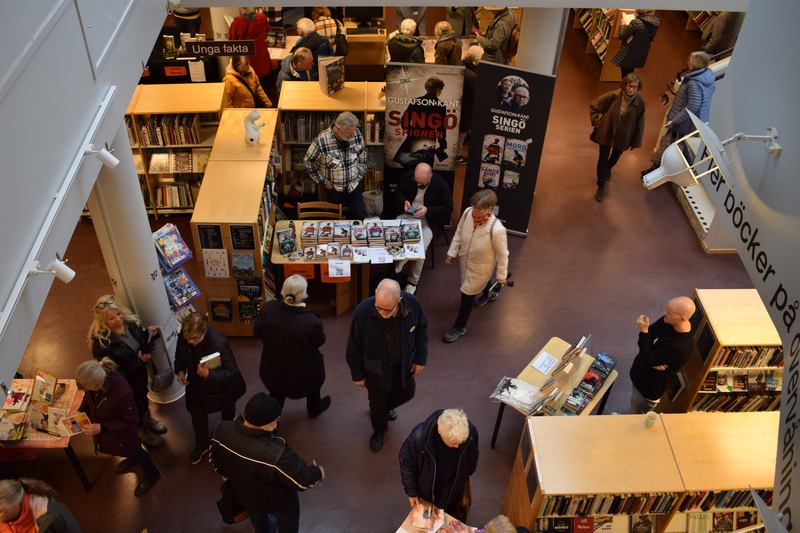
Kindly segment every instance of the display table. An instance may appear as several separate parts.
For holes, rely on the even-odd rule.
[[[64,450],[86,491],[90,491],[92,487],[70,443],[70,437],[55,435],[34,430],[28,425],[26,438],[13,442],[5,443],[5,449],[47,449],[60,448]],[[66,385],[64,395],[54,401],[53,405],[67,411],[67,417],[73,416],[77,413],[85,393],[79,390],[74,379],[59,379],[57,383]],[[33,384],[33,379],[13,379],[12,388],[26,387],[31,388]]]
[[[281,68],[281,63],[287,56],[291,54],[291,50],[300,38],[300,36],[294,35],[290,36],[286,35],[286,48],[268,47],[268,52],[272,62],[272,68],[273,70]]]

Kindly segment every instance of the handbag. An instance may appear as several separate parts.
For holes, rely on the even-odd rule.
[[[237,523],[247,518],[249,514],[247,510],[240,504],[233,491],[229,480],[225,480],[220,487],[221,497],[217,502],[218,509],[224,523],[229,525]]]
[[[147,362],[146,366],[148,373],[149,380],[148,381],[148,386],[151,391],[155,393],[159,393],[168,389],[173,383],[175,375],[173,370],[171,367],[164,371],[159,373],[155,364],[152,359]]]
[[[334,39],[335,48],[335,52],[337,56],[346,56],[349,51],[349,45],[347,41],[346,36],[341,30],[339,21],[335,20],[336,25],[337,29],[335,38]]]

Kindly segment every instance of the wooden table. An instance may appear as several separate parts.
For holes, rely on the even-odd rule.
[[[524,368],[516,378],[541,388],[550,377],[557,364],[553,368],[549,374],[545,374],[532,367],[533,362],[545,352],[560,360],[561,356],[570,348],[571,344],[557,337],[553,337]],[[614,369],[606,379],[601,389],[584,409],[581,414],[588,415],[600,403],[598,414],[602,414],[608,394],[618,374]],[[573,380],[577,380],[576,387],[596,359],[585,353],[579,361],[578,367],[573,373]],[[501,401],[491,442],[491,448],[494,449],[503,414],[506,404]],[[523,416],[528,414],[517,409]],[[566,394],[567,391],[562,388]]]
[[[236,161],[269,161],[272,141],[278,119],[278,113],[276,109],[257,109],[262,118],[256,123],[263,123],[264,127],[260,128],[260,141],[255,145],[250,145],[245,138],[244,118],[253,111],[250,109],[227,108],[223,113],[216,135],[209,161],[221,160]]]
[[[92,487],[70,443],[70,437],[54,435],[33,430],[28,426],[27,437],[19,441],[8,443],[4,446],[8,448],[31,449],[47,449],[60,448],[64,450],[86,491],[90,491]],[[67,417],[73,416],[77,413],[85,393],[79,390],[74,379],[59,379],[58,384],[67,384],[66,396],[63,408],[67,410]],[[11,387],[32,387],[33,379],[14,379]]]
[[[268,52],[271,59],[273,69],[281,69],[281,62],[290,54],[292,49],[300,38],[300,36],[294,35],[292,36],[286,36],[286,48],[268,47]]]

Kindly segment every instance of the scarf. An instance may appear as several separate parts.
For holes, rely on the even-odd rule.
[[[475,229],[479,226],[486,224],[492,215],[492,211],[491,210],[485,215],[479,218],[476,218],[474,208],[471,212],[473,220],[473,229]]]
[[[620,109],[620,115],[624,115],[627,111],[629,106],[633,100],[634,96],[628,96],[623,88],[621,96]]]
[[[21,506],[20,516],[16,520],[5,522],[0,526],[0,532],[5,533],[37,533],[38,529],[35,524],[35,520],[30,508],[30,494],[25,493]]]

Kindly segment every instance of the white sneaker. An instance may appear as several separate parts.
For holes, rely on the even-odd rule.
[[[404,289],[405,291],[406,292],[413,295],[415,293],[416,289],[416,285],[410,283],[406,285]]]

